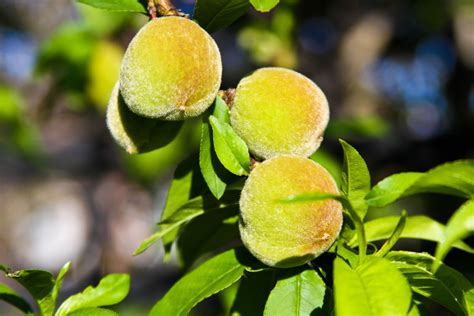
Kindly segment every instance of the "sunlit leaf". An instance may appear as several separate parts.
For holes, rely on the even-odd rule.
[[[438,193],[470,198],[474,195],[474,177],[471,176],[474,174],[474,160],[462,160],[443,164],[432,169],[425,173],[409,172],[396,174],[388,177],[379,182],[366,197],[367,202],[372,206],[378,207],[382,207],[394,202],[401,198],[420,193]]]
[[[336,258],[334,262],[334,286],[336,314],[339,316],[351,315],[349,316],[384,315],[405,315],[409,312],[411,303],[411,292],[409,284],[401,272],[389,261],[383,258],[377,257],[368,257],[366,261],[362,264],[353,269],[342,258]]]
[[[434,274],[431,270],[432,265],[436,259],[427,253],[419,253],[404,251],[390,251],[385,258],[391,261],[405,276],[408,280],[413,291],[444,306],[457,315],[466,315],[468,310],[474,308],[474,306],[468,303],[474,304],[474,293],[472,285],[462,274],[451,268],[443,264],[441,264],[438,270]]]
[[[175,316],[188,315],[192,308],[200,302],[208,297],[221,291],[239,280],[245,271],[245,266],[240,262],[238,251],[233,249],[218,255],[207,261],[186,275],[174,284],[172,288],[166,293],[164,297],[157,302],[152,309],[149,315],[154,316],[171,315]]]
[[[406,223],[401,235],[400,238],[408,238],[419,239],[437,242],[441,241],[444,235],[445,226],[444,225],[424,215],[417,216],[411,216],[407,217]],[[367,241],[370,242],[387,239],[395,228],[397,224],[399,217],[395,216],[390,216],[388,217],[383,217],[366,222],[365,227]],[[474,253],[474,250],[466,244],[460,241],[454,243],[454,247],[466,251],[470,253]],[[357,238],[354,236],[348,243],[352,248],[357,244]]]
[[[326,285],[319,275],[312,269],[308,270],[294,269],[288,271],[287,275],[279,279],[269,296],[265,308],[264,315],[270,316],[277,315],[293,315],[297,316],[310,315],[316,310],[321,309],[324,303],[324,299],[326,290]]]
[[[126,274],[109,274],[103,278],[96,287],[89,286],[82,292],[71,296],[62,303],[55,316],[64,316],[76,311],[87,308],[106,306],[116,304],[122,301],[128,294],[130,286],[130,276]]]
[[[407,212],[404,210],[399,218],[398,222],[391,234],[390,236],[382,246],[375,254],[375,256],[380,256],[382,257],[386,255],[392,248],[396,243],[402,234],[405,227],[406,223]]]
[[[262,12],[267,12],[274,8],[279,2],[279,0],[250,0],[250,2],[255,9]]]
[[[344,159],[342,175],[342,182],[341,189],[346,196],[361,219],[362,221],[366,214],[368,207],[365,197],[370,190],[370,173],[364,160],[358,152],[353,147],[343,140],[339,140],[344,150]]]
[[[465,238],[474,233],[474,200],[470,200],[465,203],[452,215],[447,224],[445,230],[444,235],[437,247],[435,256],[437,261],[434,266],[433,269],[437,268],[448,252],[455,243]]]
[[[145,13],[147,12],[146,8],[146,0],[75,0],[78,2],[86,4],[97,8],[102,9],[113,11],[121,11],[132,12]]]

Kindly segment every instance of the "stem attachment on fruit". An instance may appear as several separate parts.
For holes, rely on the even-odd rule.
[[[232,88],[230,88],[226,90],[220,90],[218,94],[224,101],[227,105],[230,111],[231,107],[232,109],[233,102],[235,95],[236,89]]]
[[[188,17],[188,15],[179,11],[173,4],[171,0],[155,0],[156,4],[156,8],[159,15],[162,16],[173,16]]]

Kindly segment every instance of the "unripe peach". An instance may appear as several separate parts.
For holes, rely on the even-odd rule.
[[[108,128],[115,141],[130,154],[135,154],[147,152],[164,146],[170,142],[177,134],[183,122],[166,122],[139,116],[129,110],[122,97],[119,90],[119,84],[117,83],[112,92],[107,108],[107,112],[106,119]]]
[[[251,172],[243,188],[240,200],[240,212],[241,218],[239,226],[241,238],[247,249],[264,264],[274,267],[284,268],[302,265],[323,253],[332,245],[341,230],[342,220],[342,207],[339,202],[332,200],[325,200],[313,202],[282,203],[280,200],[292,195],[315,192],[338,194],[338,188],[333,178],[321,165],[307,158],[291,155],[283,155],[269,159],[258,165]]]
[[[199,115],[211,105],[217,94],[221,83],[222,67],[219,49],[210,35],[196,23],[188,19],[181,17],[170,16],[153,19],[144,26],[133,39],[127,48],[123,61],[120,76],[120,89],[124,99],[132,111],[139,115],[167,120],[181,120]]]
[[[290,154],[307,157],[316,151],[322,140],[322,136],[329,119],[329,109],[326,97],[316,84],[306,77],[294,71],[283,68],[262,68],[240,81],[237,87],[231,111],[231,123],[237,133],[247,144],[251,152],[258,157],[266,159],[283,154]]]

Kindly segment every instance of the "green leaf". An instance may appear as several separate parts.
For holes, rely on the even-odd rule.
[[[7,273],[6,276],[15,280],[28,290],[35,300],[39,301],[47,296],[52,290],[54,286],[54,279],[51,273],[43,270],[17,270],[19,271],[11,272]]]
[[[105,306],[119,303],[127,296],[130,286],[130,276],[126,274],[109,274],[103,278],[96,287],[89,286],[82,292],[74,295],[65,300],[59,308],[55,316],[64,316],[70,313],[86,308]]]
[[[143,241],[132,255],[137,255],[143,252],[147,249],[154,243],[161,239],[163,236],[195,218],[209,211],[220,209],[231,208],[238,205],[239,195],[239,191],[229,190],[228,194],[224,195],[221,200],[215,200],[212,196],[206,195],[198,196],[190,200],[180,207],[180,208],[164,221],[160,222],[160,230],[155,233]]]
[[[230,123],[230,114],[229,109],[227,105],[223,99],[219,96],[217,96],[215,100],[213,113],[211,114],[214,116],[221,122]]]
[[[321,309],[324,303],[324,299],[326,290],[326,285],[319,275],[313,270],[308,270],[295,269],[288,271],[287,275],[279,279],[269,296],[265,308],[264,315],[272,316],[275,315],[293,315],[297,316],[310,315],[316,310]]]
[[[267,270],[259,272],[245,273],[240,282],[236,296],[231,309],[231,316],[259,316],[263,315],[265,304],[270,293],[276,282],[275,275],[275,270]]]
[[[388,238],[379,250],[373,255],[382,257],[384,256],[389,252],[399,239],[403,231],[406,224],[407,211],[403,210],[397,224],[389,238]]]
[[[58,294],[65,276],[68,271],[70,267],[70,262],[67,262],[60,270],[56,279],[54,282],[54,285],[50,293],[42,299],[38,301],[39,307],[40,307],[41,315],[45,316],[49,315],[53,315],[54,311],[56,307],[56,302]]]
[[[341,138],[339,141],[343,148],[344,152],[344,158],[342,176],[342,182],[341,189],[351,203],[356,212],[359,216],[362,221],[367,213],[368,206],[365,197],[370,190],[370,173],[364,160],[358,152],[353,147],[343,140]]]
[[[231,172],[239,176],[246,175],[250,172],[250,159],[247,145],[245,143],[235,132],[231,126],[227,123],[220,121],[215,117],[211,115],[209,119],[213,132],[213,138],[214,146],[217,156],[224,167]]]
[[[169,189],[166,202],[162,213],[161,220],[166,220],[172,216],[177,210],[191,198],[197,195],[197,191],[196,187],[202,187],[200,174],[195,165],[196,156],[192,155],[187,159],[180,163],[175,170],[173,179]],[[162,238],[165,250],[165,256],[168,256],[170,252],[172,244],[177,237],[179,232],[178,228],[166,234]],[[162,229],[167,229],[167,225],[165,223],[159,227]]]
[[[196,3],[193,17],[207,32],[212,33],[228,26],[249,10],[249,0],[197,0]]]
[[[108,309],[98,308],[84,308],[86,309],[81,309],[74,312],[68,314],[68,316],[118,316],[119,314],[113,311]]]
[[[1,283],[0,284],[0,300],[2,300],[14,306],[23,312],[28,315],[33,315],[33,311],[31,307],[27,301],[25,300],[17,293],[12,289],[5,285]]]
[[[432,169],[425,173],[409,172],[396,174],[388,177],[379,182],[366,197],[368,204],[377,207],[382,207],[392,203],[399,199],[412,195],[422,193],[438,193],[470,198],[474,196],[474,179],[471,174],[474,174],[474,160],[460,160],[453,162],[443,164]]]
[[[383,258],[375,257],[368,257],[366,261],[362,264],[353,269],[341,258],[336,258],[334,262],[334,286],[336,314],[339,316],[351,315],[349,316],[384,315],[405,315],[409,312],[411,303],[411,291],[408,282],[398,269],[389,261]]]
[[[405,226],[399,238],[408,238],[419,239],[437,242],[441,241],[444,235],[445,226],[444,225],[426,216],[408,216],[406,222]],[[397,225],[399,218],[400,217],[394,216],[384,217],[369,221],[365,223],[365,227],[367,242],[371,242],[389,238],[389,237]],[[470,253],[474,253],[474,250],[466,244],[460,241],[459,241],[454,244],[455,247]],[[357,239],[355,235],[348,243],[349,246],[353,247],[357,245]]]
[[[391,261],[405,276],[408,280],[413,291],[444,306],[457,315],[465,315],[469,309],[474,307],[467,304],[469,301],[474,303],[474,292],[472,292],[472,285],[462,274],[451,268],[443,264],[441,264],[438,270],[434,274],[431,270],[432,265],[436,259],[427,253],[417,253],[405,251],[390,251],[385,258]]]
[[[191,267],[197,259],[206,254],[217,249],[228,249],[232,241],[239,240],[238,219],[238,206],[225,211],[219,210],[208,212],[194,219],[186,225],[179,237],[177,245],[178,251],[183,267],[187,269]]]
[[[435,256],[437,261],[433,267],[434,271],[439,266],[440,262],[446,256],[448,252],[455,243],[465,238],[474,233],[474,200],[469,200],[462,205],[451,217],[447,223],[445,231],[444,236],[441,240],[437,246]]]
[[[141,0],[143,1],[137,0],[76,0],[77,2],[85,4],[92,6],[96,8],[112,11],[132,12],[145,13],[147,12],[146,0]]]
[[[257,10],[261,12],[267,12],[274,8],[279,2],[279,0],[250,0],[250,2],[256,10]]]
[[[151,316],[172,315],[176,316],[187,315],[195,305],[208,297],[221,291],[234,283],[240,279],[244,272],[245,266],[240,263],[238,250],[232,249],[216,256],[207,261],[186,275],[174,284],[172,288],[166,293],[164,297],[155,304],[149,315]]]
[[[211,135],[211,128],[208,117],[204,116],[202,120],[202,125],[200,146],[199,161],[200,169],[203,177],[212,194],[218,199],[224,194],[226,188],[226,184],[222,178],[223,178],[218,172],[219,162],[213,157],[214,155],[212,142]]]

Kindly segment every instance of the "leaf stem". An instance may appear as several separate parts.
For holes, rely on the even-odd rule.
[[[354,209],[351,204],[349,200],[345,199],[341,199],[340,202],[343,203],[346,208],[350,214],[354,223],[356,230],[358,238],[359,252],[359,264],[360,264],[365,261],[367,249],[367,241],[366,239],[364,225],[361,218],[360,217]]]

